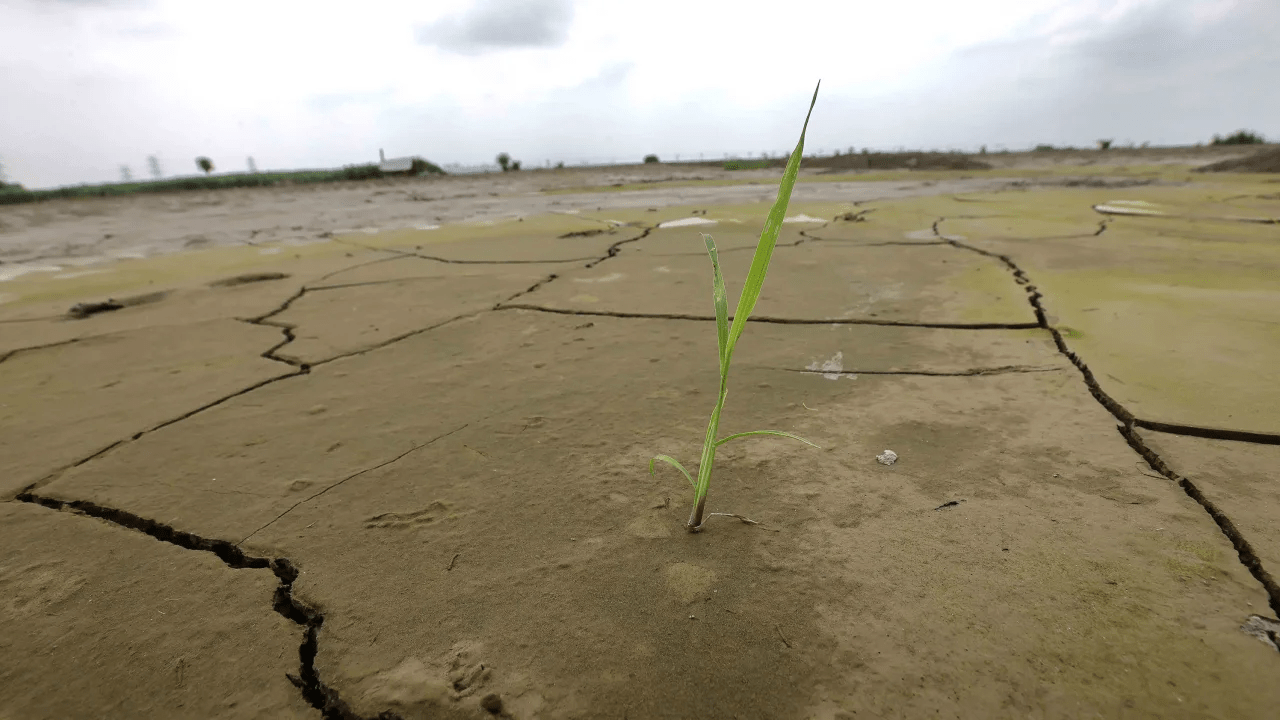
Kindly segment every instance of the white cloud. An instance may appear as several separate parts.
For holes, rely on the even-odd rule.
[[[116,179],[120,163],[142,169],[147,155],[158,154],[169,172],[195,172],[193,157],[208,154],[222,168],[239,168],[250,154],[262,168],[325,167],[372,160],[381,146],[392,156],[422,154],[437,162],[488,162],[501,149],[526,162],[630,159],[789,150],[816,80],[824,82],[811,127],[810,147],[975,147],[980,144],[1089,143],[1098,136],[1185,143],[1244,126],[1279,136],[1280,102],[1256,71],[1276,66],[1276,45],[1261,30],[1276,20],[1275,0],[970,0],[899,0],[889,3],[795,0],[780,11],[772,4],[740,0],[729,13],[721,0],[576,0],[481,0],[460,8],[457,3],[365,0],[359,4],[296,0],[115,0],[67,2],[11,0],[0,7],[0,157],[9,175],[30,186]],[[507,18],[527,18],[525,33]]]
[[[418,28],[417,38],[422,44],[435,45],[450,51],[470,54],[499,49],[561,46],[567,39],[574,11],[572,0],[479,0],[462,13],[452,14]]]

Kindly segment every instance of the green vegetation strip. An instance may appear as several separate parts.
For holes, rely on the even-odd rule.
[[[349,166],[335,170],[316,170],[281,172],[246,173],[140,182],[72,186],[45,190],[28,190],[17,184],[0,184],[0,204],[15,204],[65,198],[110,197],[138,194],[272,186],[285,183],[302,184],[379,179],[388,176],[374,164]],[[431,163],[419,160],[415,165],[415,173],[444,174],[444,170]]]

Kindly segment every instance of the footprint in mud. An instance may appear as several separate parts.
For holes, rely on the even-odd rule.
[[[491,670],[482,662],[472,660],[472,652],[464,650],[457,653],[452,662],[448,676],[448,680],[455,693],[456,698],[469,696],[481,690],[491,679]]]
[[[446,516],[449,510],[447,504],[441,501],[434,501],[425,508],[416,511],[405,513],[385,513],[366,518],[363,522],[365,529],[385,528],[394,529],[415,528],[430,525]]]

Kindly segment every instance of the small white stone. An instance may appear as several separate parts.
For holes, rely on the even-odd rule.
[[[876,460],[883,465],[890,466],[894,464],[898,459],[898,455],[892,450],[886,449],[884,452],[876,456]]]

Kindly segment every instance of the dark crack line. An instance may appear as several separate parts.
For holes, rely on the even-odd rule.
[[[855,240],[826,238],[814,236],[808,236],[811,241],[835,244],[842,244],[851,248],[895,246],[914,247],[925,247],[941,245],[946,245],[946,241],[894,241],[862,242]]]
[[[1219,440],[1224,440],[1271,445],[1280,445],[1280,434],[1233,430],[1199,426],[1192,426],[1135,418],[1132,423],[1135,427],[1173,434]]]
[[[373,247],[350,241],[340,241],[344,244],[370,251],[392,253],[395,258],[415,258],[447,264],[468,265],[500,265],[563,264],[587,261],[593,261],[598,262],[603,259],[596,256],[587,256],[561,259],[539,260],[468,260],[452,259],[399,249]],[[615,244],[609,248],[611,250],[618,245],[640,239],[640,237],[628,239]]]
[[[395,463],[401,459],[444,438],[454,434],[468,427],[470,423],[466,423],[454,429],[433,438],[423,443],[416,445],[396,456],[379,464],[363,469],[335,482],[306,498],[296,502],[269,522],[253,531],[234,545],[238,547],[255,535],[280,520],[298,507],[318,498],[330,491],[357,477]]]
[[[831,374],[855,376],[860,375],[950,377],[969,377],[1032,373],[1059,372],[1065,370],[1065,367],[1043,367],[1016,365],[984,368],[973,368],[960,371],[931,371],[921,370],[917,371],[863,370],[816,370],[772,367],[766,366],[753,366],[765,369],[812,375],[827,375]]]
[[[557,279],[560,275],[552,273],[524,290],[518,292],[511,296],[505,300],[495,304],[491,310],[496,311],[502,308],[502,306],[515,300],[523,296],[535,292],[543,286]]]
[[[276,352],[294,340],[293,326],[271,321],[267,319],[281,312],[307,292],[305,287],[283,302],[280,306],[264,315],[242,321],[250,324],[281,328],[284,339],[261,354],[263,358],[290,366],[294,371],[268,378],[218,398],[182,414],[136,432],[126,439],[115,441],[72,463],[56,470],[24,488],[21,493],[29,493],[54,481],[69,469],[81,466],[131,442],[136,441],[146,435],[182,421],[233,399],[282,380],[309,374],[312,366],[294,360],[278,356]]]
[[[385,257],[377,258],[329,272],[315,279],[315,283],[322,282],[342,273],[371,265],[394,261],[403,259],[409,256],[391,256]],[[312,285],[313,289],[316,286]]]
[[[690,257],[694,256],[707,257],[707,250],[696,252],[651,253],[644,256],[646,257],[658,258],[673,257]],[[746,245],[746,246],[727,248],[717,248],[718,255],[724,255],[738,252],[749,251],[756,251],[756,245]],[[817,238],[805,237],[803,236],[794,242],[780,242],[775,245],[775,248],[782,248],[797,247],[808,240],[817,240]]]
[[[1035,286],[1031,284],[1028,275],[1008,256],[990,252],[964,243],[958,237],[943,235],[940,230],[940,224],[946,218],[940,218],[932,224],[933,233],[945,242],[959,249],[965,250],[999,260],[1009,269],[1018,285],[1022,286],[1027,295],[1037,321],[1035,326],[1053,331],[1048,322],[1047,317],[1041,303],[1042,295]]]
[[[405,339],[434,330],[461,320],[476,317],[487,312],[491,312],[503,309],[505,303],[535,291],[545,284],[553,281],[559,277],[556,273],[552,273],[536,282],[531,286],[512,295],[506,300],[500,302],[489,308],[461,314],[432,325],[407,332],[370,346],[313,362],[309,367],[314,367],[345,358],[368,353],[399,342]]]
[[[990,252],[964,243],[941,233],[940,225],[946,218],[939,218],[933,225],[935,234],[957,248],[997,259],[1006,265],[1023,288],[1039,322],[1039,326],[1050,333],[1059,352],[1077,368],[1092,396],[1119,421],[1118,431],[1133,450],[1143,458],[1151,468],[1178,486],[1207,512],[1234,547],[1241,562],[1266,591],[1272,611],[1280,618],[1280,586],[1265,568],[1256,552],[1228,516],[1208,498],[1193,481],[1174,472],[1156,452],[1149,447],[1137,431],[1138,421],[1131,412],[1104,391],[1083,359],[1069,348],[1058,329],[1049,324],[1042,303],[1043,296],[1030,281],[1025,272],[1008,256]]]
[[[491,307],[452,317],[432,325],[420,328],[386,339],[375,344],[312,362],[307,367],[313,368],[346,358],[362,355],[375,351],[407,339],[465,319],[475,317],[492,310]]]
[[[622,240],[614,243],[607,248],[605,256],[593,260],[584,266],[586,268],[591,268],[609,259],[617,256],[620,252],[623,245],[640,241],[648,237],[655,227],[646,227],[641,234],[635,237]]]
[[[260,324],[269,319],[286,311],[295,302],[308,292],[308,287],[304,284],[292,295],[286,299],[274,309],[262,315],[247,319],[246,321],[253,324]]]
[[[235,398],[279,381],[308,374],[310,368],[304,366],[296,371],[272,377],[226,395],[179,415],[137,432],[125,439],[112,442],[89,455],[56,470],[24,488],[21,492],[28,493],[45,486],[61,477],[67,470],[84,465],[144,436],[187,419]]]
[[[300,692],[306,702],[321,713],[323,720],[363,720],[340,696],[338,692],[321,682],[315,663],[318,652],[319,632],[325,620],[323,613],[294,597],[293,586],[300,573],[297,567],[287,557],[271,558],[247,554],[236,545],[224,540],[204,538],[129,512],[81,500],[66,501],[24,492],[17,500],[59,511],[93,517],[117,526],[142,533],[160,541],[189,550],[212,553],[232,569],[270,569],[279,581],[272,598],[272,610],[305,629],[299,649],[299,674],[286,673],[286,677]],[[369,720],[399,720],[399,716],[387,710]]]
[[[0,355],[0,364],[19,354],[69,345],[83,341],[95,336],[84,336],[40,345],[17,348],[7,351]]]
[[[588,256],[572,258],[549,260],[459,260],[449,259],[417,253],[405,253],[406,256],[448,264],[469,265],[527,265],[550,264],[563,264],[594,260],[596,256]]]
[[[921,323],[902,321],[863,319],[815,319],[783,318],[753,315],[747,322],[799,325],[860,325],[969,330],[1020,330],[1041,328],[1037,323]],[[632,313],[613,311],[570,310],[523,303],[508,303],[499,304],[494,310],[525,310],[566,315],[636,319],[654,319],[714,322],[716,318],[710,315],[671,313]]]
[[[309,286],[308,291],[315,292],[381,285],[410,282],[415,282],[435,280],[449,280],[451,276],[405,276],[407,277],[379,280],[374,280],[327,285]]]

